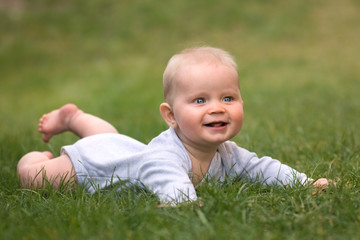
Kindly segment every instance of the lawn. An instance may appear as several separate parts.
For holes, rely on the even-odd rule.
[[[358,130],[360,126],[360,43],[360,2],[356,0],[276,1],[252,0],[236,1],[144,0],[122,1],[109,0],[49,1],[0,1],[0,239],[328,239],[357,239],[360,235],[360,139]],[[61,146],[73,143],[78,138],[68,133],[56,137],[48,144],[43,143],[37,129],[38,118],[43,114],[69,102],[112,123],[120,132],[146,143],[166,128],[157,108],[162,101],[162,74],[169,58],[181,49],[195,45],[209,45],[224,48],[233,54],[239,66],[240,85],[244,101],[245,119],[242,131],[233,140],[243,147],[255,152],[260,156],[269,155],[315,178],[325,177],[337,180],[338,188],[330,188],[325,194],[315,195],[310,187],[272,187],[244,181],[219,183],[210,182],[198,188],[198,196],[205,204],[201,207],[194,204],[170,208],[157,209],[158,200],[151,193],[128,191],[121,194],[111,189],[98,192],[92,195],[79,188],[74,191],[45,189],[33,191],[21,188],[16,175],[16,163],[26,152],[50,150],[57,156]]]

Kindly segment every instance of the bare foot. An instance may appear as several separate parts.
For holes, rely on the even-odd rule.
[[[76,105],[72,104],[67,104],[62,107],[47,114],[44,114],[41,118],[39,122],[38,128],[39,132],[44,134],[42,138],[44,142],[48,142],[51,138],[52,136],[66,131],[69,130],[69,124],[72,118],[77,115],[83,113],[82,111],[78,109]]]

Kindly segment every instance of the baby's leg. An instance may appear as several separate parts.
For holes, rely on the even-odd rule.
[[[50,152],[30,152],[22,157],[19,162],[17,168],[18,175],[20,179],[21,185],[24,187],[30,188],[32,187],[39,188],[49,183],[56,189],[63,183],[67,184],[70,183],[71,188],[76,183],[75,172],[72,163],[70,159],[67,155],[63,155],[54,159],[53,156]]]
[[[104,120],[92,115],[85,113],[77,108],[74,104],[67,104],[62,107],[47,114],[43,115],[39,122],[39,132],[43,133],[43,141],[48,142],[52,136],[66,131],[70,131],[74,133],[81,138],[101,133],[117,133],[117,130],[109,123]]]

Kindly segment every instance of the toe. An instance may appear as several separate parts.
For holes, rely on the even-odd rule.
[[[43,154],[45,155],[50,159],[54,158],[53,154],[52,153],[48,151],[44,151]]]
[[[52,136],[48,134],[45,134],[45,136],[44,134],[42,138],[44,142],[49,142],[49,140],[50,140]]]

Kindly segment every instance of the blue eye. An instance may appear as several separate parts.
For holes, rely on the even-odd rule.
[[[201,104],[205,103],[205,99],[203,98],[198,98],[193,101],[197,104]]]
[[[231,97],[224,97],[223,101],[226,102],[230,102],[234,99]]]

